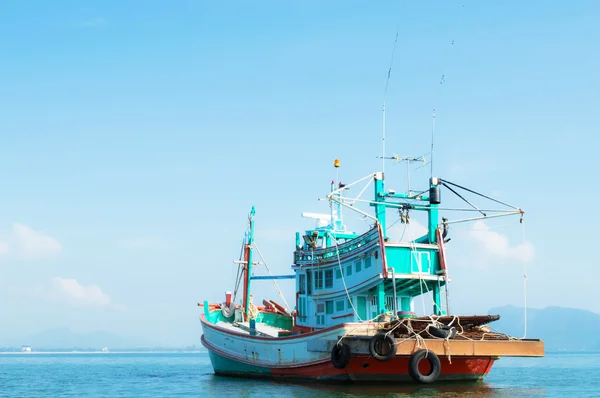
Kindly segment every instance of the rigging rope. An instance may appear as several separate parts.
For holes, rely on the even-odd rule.
[[[441,182],[445,184],[449,184],[456,187],[467,191],[474,194],[478,195],[487,199],[506,206],[516,210],[520,210],[520,209],[516,207],[506,203],[492,198],[483,194],[477,192],[470,189],[451,182],[443,179],[440,179]],[[450,188],[446,186],[446,187],[450,189]],[[461,196],[457,194],[459,197]],[[454,192],[453,190],[450,191]]]
[[[278,293],[278,294],[282,299],[290,314],[292,313],[292,311],[290,307],[285,298],[281,292],[278,286],[278,285],[274,279],[272,279],[272,281]],[[270,270],[263,256],[255,242],[253,244],[258,253],[270,276],[273,277],[273,275]]]
[[[525,339],[527,334],[527,259],[523,257],[524,273],[524,334],[522,339]],[[525,242],[525,228],[523,216],[520,221],[522,226],[522,243],[524,248]]]
[[[236,298],[238,290],[239,290],[239,286],[241,282],[242,268],[243,264],[239,263],[241,264],[238,264],[238,271],[235,284],[234,293],[232,300],[232,303],[235,303]],[[242,261],[243,257],[243,253],[244,249],[245,239],[243,239],[241,249],[239,261]]]
[[[425,308],[425,302],[424,298],[423,285],[424,285],[426,290],[428,294],[431,293],[428,287],[426,282],[423,280],[422,275],[423,271],[422,266],[422,258],[416,256],[417,250],[415,245],[412,231],[409,224],[407,224],[409,231],[409,239],[410,239],[409,243],[411,250],[411,254],[414,258],[417,263],[419,273],[418,273],[420,284],[421,297],[424,315],[428,314]],[[437,304],[432,297],[433,307],[438,309],[441,314],[442,312],[441,307]],[[429,316],[433,322],[433,317],[432,319],[430,314]]]
[[[483,215],[484,217],[487,216],[485,212],[482,211],[469,201],[457,192],[447,184],[443,181],[442,180],[441,184],[448,189],[457,196],[475,209]]]
[[[364,322],[360,316],[359,315],[353,303],[349,294],[347,286],[345,280],[339,252],[339,248],[337,240],[331,233],[327,232],[327,233],[333,240],[336,246],[336,251],[338,263],[338,266],[341,274],[341,278],[343,283],[345,292],[349,302],[353,310],[355,315],[359,320],[359,322]]]

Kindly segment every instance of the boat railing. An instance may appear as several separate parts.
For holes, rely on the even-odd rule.
[[[294,261],[296,265],[315,265],[321,262],[330,261],[333,257],[337,257],[339,252],[340,257],[364,247],[366,245],[372,245],[374,241],[379,241],[379,234],[378,227],[373,227],[364,234],[342,244],[320,249],[310,250],[297,250],[294,254]]]

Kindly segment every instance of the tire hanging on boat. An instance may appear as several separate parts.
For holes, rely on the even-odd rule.
[[[441,327],[437,327],[431,326],[427,329],[428,333],[433,336],[436,337],[444,339],[454,339],[457,333],[457,329],[455,327],[451,327],[446,325],[441,325]]]
[[[340,342],[340,343],[335,344],[332,350],[331,355],[331,359],[333,364],[335,368],[341,369],[345,368],[348,364],[350,359],[350,354],[351,354],[349,345]]]
[[[372,337],[369,343],[369,351],[371,355],[376,359],[380,361],[388,361],[392,359],[396,354],[397,348],[397,344],[395,338],[391,334],[383,333],[379,333]],[[383,354],[380,349],[385,342],[389,345],[389,350]]]
[[[420,349],[412,354],[409,359],[408,368],[410,376],[414,381],[425,384],[434,383],[438,378],[441,371],[441,363],[439,357],[434,352],[424,349]],[[426,374],[421,373],[419,369],[419,364],[422,359],[428,360],[431,367],[430,373]]]
[[[232,317],[234,314],[234,308],[233,304],[229,306],[228,306],[224,303],[222,304],[221,305],[221,310],[223,317],[228,318]]]

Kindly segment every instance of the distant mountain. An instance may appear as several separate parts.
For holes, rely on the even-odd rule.
[[[600,349],[600,314],[580,309],[557,307],[548,307],[543,309],[527,308],[527,338],[539,338],[545,342],[545,351],[549,352],[556,351],[595,351]],[[516,337],[523,337],[524,331],[524,313],[523,308],[512,306],[506,306],[488,310],[488,314],[498,314],[502,317],[489,325],[495,330]]]
[[[89,349],[100,349],[104,347],[111,349],[120,349],[157,346],[156,343],[145,341],[139,341],[105,332],[99,331],[88,333],[77,333],[65,328],[53,329],[34,334],[25,338],[21,343],[29,345],[34,349],[66,349],[70,348]]]

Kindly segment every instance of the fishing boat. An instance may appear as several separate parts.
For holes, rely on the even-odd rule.
[[[544,343],[537,339],[516,338],[493,330],[489,324],[498,319],[499,315],[460,315],[451,312],[448,292],[449,276],[446,251],[452,223],[506,216],[524,217],[524,210],[441,178],[429,177],[423,191],[408,190],[401,193],[386,187],[383,171],[372,173],[350,184],[332,181],[327,195],[329,214],[301,213],[305,217],[316,220],[315,227],[296,234],[291,275],[255,275],[254,266],[265,263],[255,241],[255,208],[250,212],[237,277],[233,292],[226,292],[224,301],[198,303],[202,308],[200,319],[203,331],[201,342],[208,351],[216,375],[316,381],[376,381],[398,383],[431,383],[450,380],[475,381],[485,377],[496,360],[504,356],[539,357],[544,356]],[[291,278],[295,281],[295,296],[288,307],[286,297],[254,303],[252,284],[254,280]],[[477,212],[477,217],[453,220],[441,216],[442,191],[452,193],[469,204],[469,209]],[[426,221],[426,232],[412,240],[396,239],[390,236],[391,216],[410,229],[412,213],[421,214]],[[346,212],[355,212],[367,222],[364,232],[350,232],[343,221]],[[467,199],[467,194],[495,202],[500,209],[491,210],[478,207]],[[431,312],[418,316],[414,311],[417,300],[432,302]],[[371,199],[362,198],[369,186],[373,195]],[[341,163],[336,159],[333,164],[337,171]]]

